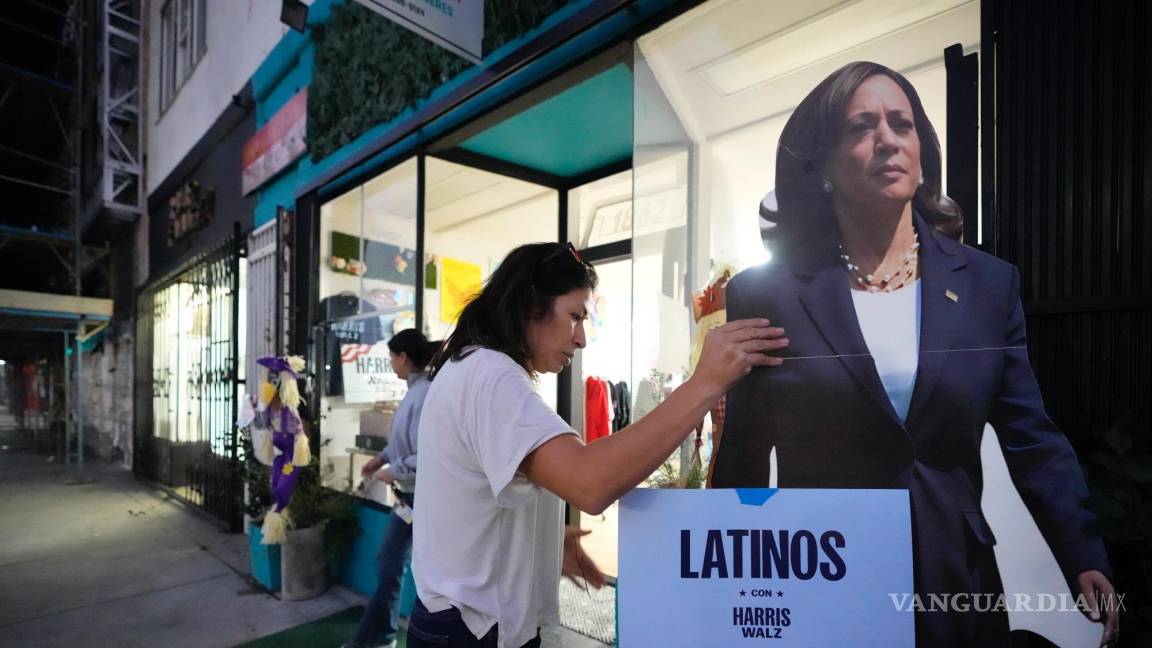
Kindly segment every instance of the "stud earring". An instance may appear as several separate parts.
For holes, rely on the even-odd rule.
[[[923,171],[921,168],[919,171],[918,185],[923,185],[924,183],[924,176]]]
[[[834,188],[832,182],[828,179],[824,179],[821,186],[824,193],[829,195],[833,193]]]

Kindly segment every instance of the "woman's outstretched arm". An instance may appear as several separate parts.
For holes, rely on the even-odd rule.
[[[771,326],[766,318],[731,322],[709,332],[697,368],[690,379],[674,391],[647,416],[615,434],[587,445],[573,435],[559,436],[542,445],[526,457],[519,470],[532,481],[586,512],[597,514],[652,474],[672,453],[723,394],[754,367],[778,366],[783,360],[767,353],[785,348],[788,342],[783,329]]]

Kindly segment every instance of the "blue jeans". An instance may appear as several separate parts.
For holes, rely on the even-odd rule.
[[[382,539],[382,545],[378,556],[379,572],[378,586],[362,617],[352,645],[366,647],[389,643],[396,638],[398,618],[397,606],[404,567],[410,554],[412,542],[412,526],[392,512]],[[414,495],[400,492],[401,500],[414,509]]]
[[[494,626],[484,637],[477,639],[466,626],[458,610],[454,608],[435,613],[428,611],[421,601],[417,599],[410,619],[406,642],[407,648],[496,648],[498,644],[498,626]],[[539,648],[541,644],[539,633],[534,639],[525,644],[522,648]]]

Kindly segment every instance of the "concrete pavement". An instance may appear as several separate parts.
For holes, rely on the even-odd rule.
[[[194,648],[228,647],[320,618],[365,601],[360,595],[336,586],[319,598],[301,602],[284,602],[251,586],[248,577],[247,536],[226,533],[170,496],[139,481],[118,465],[90,462],[82,469],[64,466],[32,450],[29,435],[13,430],[5,412],[0,411],[0,647],[80,647],[84,646]],[[604,648],[604,644],[562,628],[547,628],[543,644],[549,648]]]
[[[10,429],[0,431],[0,487],[0,645],[25,647],[136,646],[197,647],[230,646],[322,617],[362,602],[359,596],[338,587],[311,601],[287,603],[251,587],[247,579],[247,536],[224,533],[162,492],[145,485],[119,466],[91,463],[82,470],[45,462],[48,457],[26,451],[26,437]]]

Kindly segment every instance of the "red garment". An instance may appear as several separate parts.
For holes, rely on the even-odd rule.
[[[608,401],[607,386],[604,381],[594,377],[586,378],[585,399],[585,440],[589,443],[597,439],[608,436],[611,432],[608,414]]]

